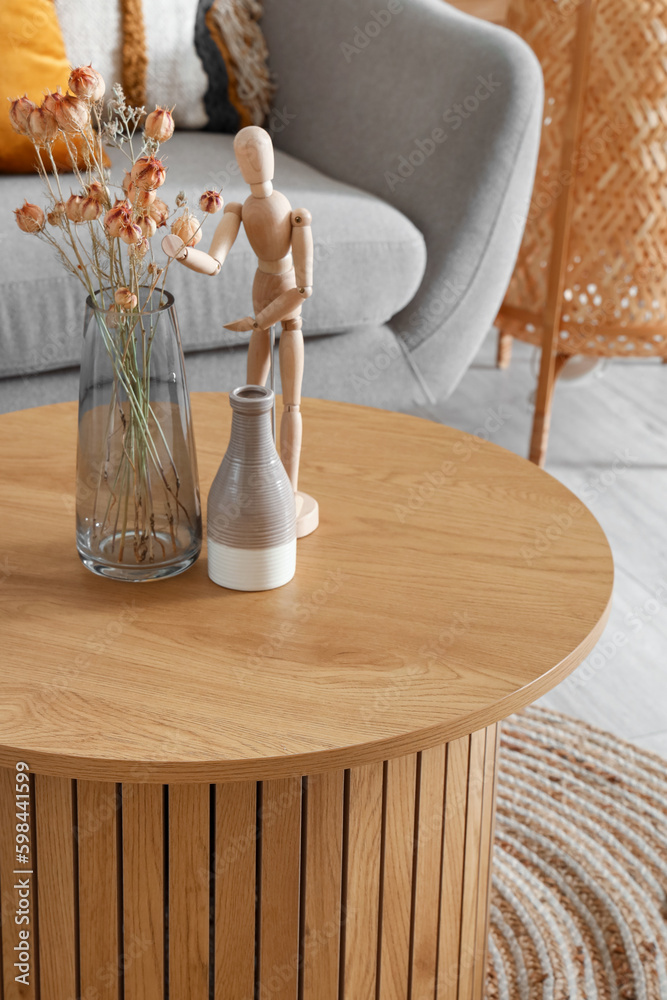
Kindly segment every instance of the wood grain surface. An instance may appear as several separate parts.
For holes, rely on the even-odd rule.
[[[22,756],[35,772],[111,781],[236,781],[316,773],[406,755],[470,734],[531,702],[568,674],[592,649],[606,621],[613,577],[612,559],[602,530],[583,504],[558,482],[514,455],[459,431],[401,414],[306,399],[301,486],[320,501],[321,528],[299,544],[296,578],[283,589],[257,594],[228,593],[207,580],[205,556],[186,575],[149,586],[131,586],[95,578],[79,564],[74,545],[75,406],[69,403],[0,416],[2,552],[9,575],[0,594],[4,668],[0,677],[0,765],[11,767]],[[194,423],[204,497],[227,444],[231,410],[222,394],[193,396]]]
[[[470,748],[467,799],[461,918],[461,940],[459,962],[459,1000],[472,1000],[473,996],[477,917],[478,890],[482,844],[482,818],[487,731],[479,731],[472,734],[470,742]]]
[[[341,905],[343,842],[344,771],[313,775],[308,779],[306,802],[305,864],[302,863],[302,876],[304,880],[302,891],[303,908],[302,961],[303,969],[302,1000],[339,1000],[339,976],[340,940],[343,917]]]
[[[302,811],[301,778],[289,778],[263,782],[261,813],[261,866],[259,934],[259,978],[258,995],[270,997],[274,1000],[297,1000],[299,980],[300,951],[299,932],[301,874],[301,817]]]
[[[164,1000],[165,953],[165,885],[164,788],[159,785],[137,784],[122,786],[122,818],[123,940],[123,971],[125,996],[145,1000]]]
[[[493,844],[495,824],[497,766],[500,734],[500,724],[487,728],[484,773],[481,834],[478,877],[476,887],[478,894],[473,981],[472,994],[474,998],[483,996],[487,964],[489,928],[489,915],[492,880]]]
[[[80,781],[77,786],[78,901],[79,909],[80,987],[81,998],[93,997],[97,1000],[118,1000],[120,973],[119,960],[120,950],[119,889],[120,880],[119,859],[118,789],[115,784]]]
[[[419,807],[417,828],[418,844],[413,893],[413,935],[411,981],[411,996],[416,1000],[435,995],[435,985],[437,974],[438,936],[440,903],[440,880],[433,877],[433,873],[441,870],[445,799],[446,745],[423,751],[421,755],[419,791]]]
[[[383,787],[383,763],[377,763],[350,769],[347,809],[347,839],[348,843],[347,862],[344,943],[342,968],[343,988],[341,996],[345,1000],[357,1000],[361,997],[372,998],[376,996],[377,962],[368,956],[376,956],[379,940]]]
[[[437,992],[438,1000],[457,1000],[459,979],[459,960],[461,937],[462,895],[465,857],[466,811],[470,741],[469,737],[454,741],[447,746],[447,754],[443,854],[441,874],[441,893]]]
[[[40,996],[48,997],[52,1000],[70,1000],[78,995],[76,966],[77,962],[77,902],[76,898],[73,782],[69,779],[40,775],[35,776],[35,830],[37,846]]]
[[[215,884],[215,984],[216,996],[227,995],[231,998],[251,998],[254,994],[255,973],[256,891],[257,802],[257,782],[216,785],[215,801],[216,805]]]
[[[211,859],[210,788],[204,784],[189,785],[177,784],[169,789],[168,803],[169,879],[169,984],[171,996],[186,997],[190,1000],[209,1000],[209,946],[210,902],[209,894]]]
[[[208,1000],[211,984],[224,1000],[376,1000],[434,1000],[483,1000],[498,725],[453,743],[354,769],[255,783],[106,784],[40,775],[34,777],[35,908],[30,949],[30,989],[18,988],[14,980],[14,809],[14,772],[0,769],[0,891],[2,896],[0,970],[0,1000],[75,1000],[163,1000],[168,997]]]
[[[388,761],[385,767],[385,789],[382,880],[381,885],[380,966],[380,996],[385,1000],[403,1000],[408,994],[411,933],[411,907],[407,904],[411,897],[414,855],[415,809],[417,781],[417,755],[411,755]]]

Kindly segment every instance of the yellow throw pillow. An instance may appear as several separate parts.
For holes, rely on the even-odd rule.
[[[0,173],[29,173],[35,170],[35,151],[30,140],[14,130],[9,118],[9,102],[3,98],[13,99],[25,95],[37,104],[41,103],[47,91],[55,91],[59,85],[66,92],[70,69],[53,0],[0,0],[0,36],[2,40],[3,56],[0,60]],[[64,142],[56,142],[53,147],[54,155],[59,170],[72,170]]]

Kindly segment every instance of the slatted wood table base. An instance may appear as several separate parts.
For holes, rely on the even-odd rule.
[[[14,922],[14,772],[0,770],[0,890],[2,897],[2,1000],[42,997],[46,1000],[161,1000],[166,997],[208,1000],[212,983],[216,1000],[373,1000],[425,1000],[437,996],[438,1000],[481,1000],[483,994],[498,725],[494,725],[447,744],[388,761],[308,776],[226,784],[114,784],[35,775],[32,826],[36,925],[31,987],[16,984],[14,966],[18,929]]]
[[[537,468],[479,438],[413,417],[306,399],[308,434],[304,440],[303,485],[320,502],[320,529],[300,542],[298,573],[286,587],[253,595],[223,590],[208,579],[205,556],[186,574],[150,587],[128,588],[89,576],[73,552],[72,496],[76,412],[70,403],[0,417],[0,499],[6,543],[0,683],[0,895],[2,899],[2,1000],[222,1000],[437,1000],[482,1000],[498,723],[564,679],[591,651],[608,617],[613,574],[610,550],[601,528],[576,497]],[[19,757],[34,770],[31,838],[35,876],[32,979],[28,988],[15,983],[13,770]],[[203,495],[207,494],[229,432],[230,408],[222,396],[203,394],[192,399]]]

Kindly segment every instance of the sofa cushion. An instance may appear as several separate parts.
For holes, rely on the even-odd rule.
[[[268,51],[257,19],[262,5],[244,0],[143,0],[131,3],[116,0],[94,3],[89,0],[54,0],[69,60],[74,65],[92,64],[104,78],[109,100],[114,83],[122,83],[129,103],[151,110],[157,104],[172,108],[177,127],[197,128],[234,133],[243,125],[263,123],[270,108],[273,86],[268,67]]]
[[[378,326],[387,321],[413,298],[425,270],[426,252],[422,235],[405,216],[378,198],[334,180],[286,154],[276,152],[275,184],[296,207],[307,207],[312,212],[315,250],[314,294],[303,306],[305,335],[339,332],[368,324]],[[0,376],[63,368],[78,363],[86,293],[75,279],[65,273],[52,249],[37,238],[17,231],[10,212],[24,200],[45,204],[38,177],[0,177],[0,209],[2,216],[0,251]],[[256,261],[242,230],[220,274],[213,280],[173,264],[166,283],[175,296],[185,350],[246,343],[247,335],[225,332],[223,325],[252,311],[251,291]],[[199,195],[209,187],[222,187],[225,201],[243,201],[249,192],[240,176],[233,153],[233,137],[219,134],[177,132],[163,149],[168,178],[160,194],[172,209],[178,190],[185,190],[191,207],[197,210]],[[207,219],[200,248],[208,247],[216,224],[216,216]],[[123,156],[116,151],[112,177],[121,178]],[[164,259],[156,236],[159,262]]]
[[[3,98],[14,99],[24,95],[38,105],[44,100],[45,89],[54,91],[59,87],[66,91],[70,72],[62,35],[51,0],[34,0],[29,6],[22,0],[4,0],[0,5],[0,36],[4,40],[0,65],[0,173],[7,174],[18,172],[32,174],[35,168],[36,156],[34,146],[28,137],[15,131],[9,119],[9,105]],[[52,145],[52,151],[59,168],[65,172],[72,169],[67,147],[61,137]]]

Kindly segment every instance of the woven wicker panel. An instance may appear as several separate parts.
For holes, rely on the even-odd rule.
[[[573,56],[580,0],[512,0],[507,24],[525,38],[540,59],[545,76],[546,98],[544,125],[535,187],[521,251],[503,309],[503,329],[522,339],[540,344],[556,206],[562,187],[570,187],[574,205],[566,257],[566,273],[562,320],[558,340],[558,352],[619,356],[667,355],[667,0],[599,0],[594,23],[590,66],[579,149],[568,174],[561,173],[561,146],[571,84]],[[515,310],[527,311],[530,315],[517,315]]]

